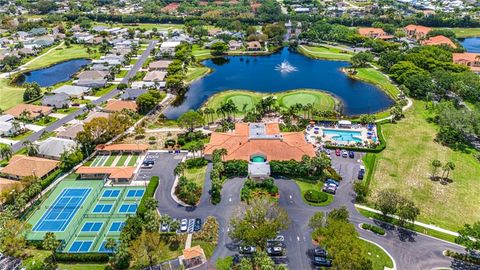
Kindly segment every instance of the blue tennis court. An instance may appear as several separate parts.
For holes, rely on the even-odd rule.
[[[83,226],[81,230],[81,232],[98,232],[101,228],[103,224],[103,222],[86,222]]]
[[[126,224],[123,222],[112,222],[111,226],[110,227],[109,232],[120,232],[124,226]]]
[[[113,206],[112,204],[97,204],[93,210],[92,213],[109,213],[111,210]]]
[[[137,209],[137,204],[123,204],[120,206],[119,213],[135,213]]]
[[[107,253],[112,253],[114,252],[110,249],[108,249],[105,247],[106,241],[103,241],[98,251],[98,252]],[[119,241],[117,239],[117,245]]]
[[[119,196],[120,192],[120,190],[105,190],[102,195],[103,198],[117,198]]]
[[[93,243],[93,241],[74,241],[72,245],[69,250],[69,252],[88,252]]]
[[[64,231],[74,216],[89,194],[91,190],[90,188],[65,188],[57,197],[53,204],[49,208],[44,214],[36,225],[33,229],[33,231],[42,231],[57,232]]]
[[[129,198],[139,198],[143,196],[144,192],[144,190],[142,189],[132,189],[128,191],[126,197]]]

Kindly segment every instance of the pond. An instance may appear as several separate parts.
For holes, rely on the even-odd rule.
[[[460,42],[467,52],[476,53],[480,53],[480,37],[471,37],[469,38],[461,39]]]
[[[349,62],[339,61],[329,61],[312,59],[285,48],[278,53],[266,56],[233,56],[224,58],[207,60],[202,63],[212,69],[212,73],[192,83],[183,103],[176,107],[169,107],[165,112],[166,118],[175,119],[190,109],[197,109],[211,96],[221,91],[235,89],[249,90],[261,92],[278,92],[301,88],[307,88],[323,90],[334,95],[343,102],[343,113],[347,115],[355,115],[378,112],[387,109],[395,102],[381,90],[370,84],[350,78],[341,72],[341,68],[349,66]],[[287,72],[280,71],[285,60],[291,65],[285,65]]]
[[[46,87],[70,80],[74,74],[78,72],[83,66],[88,65],[91,61],[87,59],[75,59],[73,60],[65,61],[46,68],[30,71],[23,74],[21,76],[16,82],[17,85],[21,85],[25,83],[29,83],[36,82],[42,87]]]

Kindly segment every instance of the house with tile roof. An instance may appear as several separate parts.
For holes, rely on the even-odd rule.
[[[31,118],[35,118],[43,116],[45,116],[51,113],[53,108],[51,107],[45,106],[41,106],[30,104],[19,104],[6,111],[5,113],[14,116],[15,118],[19,118],[24,111],[28,112]]]
[[[387,34],[382,28],[364,27],[360,27],[362,28],[358,28],[358,33],[363,36],[371,38],[376,39],[376,38],[386,40],[395,38],[393,37],[395,36]]]
[[[438,35],[438,36],[431,37],[420,42],[422,45],[429,46],[437,46],[444,45],[448,46],[452,48],[457,48],[457,45],[450,39],[442,35]]]
[[[115,183],[126,183],[130,182],[133,178],[135,174],[136,167],[97,167],[81,166],[74,172],[79,175],[81,180],[82,179],[94,180],[97,179],[106,180],[110,180]]]
[[[135,101],[119,100],[115,100],[111,99],[113,100],[108,100],[107,104],[104,109],[107,112],[119,112],[125,109],[135,111],[137,111],[137,105]]]
[[[280,132],[279,123],[236,123],[234,132],[213,132],[210,141],[206,146],[204,152],[206,158],[211,159],[214,150],[223,148],[227,150],[227,154],[224,157],[225,160],[244,160],[249,162],[249,173],[250,177],[259,178],[265,178],[269,176],[270,172],[268,161],[274,160],[283,161],[292,160],[301,161],[304,155],[312,157],[316,156],[314,146],[306,141],[305,136],[303,132]]]
[[[0,170],[0,175],[10,179],[14,179],[18,180],[28,176],[33,176],[41,179],[47,176],[57,168],[60,162],[55,160],[48,159],[36,157],[32,157],[23,155],[14,155],[10,160],[7,166],[6,166]]]
[[[480,73],[480,54],[476,53],[454,53],[453,52],[452,57],[454,63],[464,65],[469,67],[473,72]]]
[[[419,25],[415,25],[411,24],[404,27],[404,30],[407,36],[412,39],[419,40],[426,37],[426,36],[432,29],[432,28]]]

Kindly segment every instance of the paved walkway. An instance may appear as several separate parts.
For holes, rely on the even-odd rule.
[[[459,234],[456,232],[455,232],[448,230],[442,228],[431,224],[427,224],[420,222],[416,221],[412,224],[416,225],[429,229],[433,230],[447,234],[454,236],[458,236]],[[356,207],[375,213],[380,214],[382,214],[381,211],[368,207],[363,205],[355,204],[355,208]],[[389,217],[397,219],[401,219],[398,216],[394,215],[386,215]],[[413,223],[411,222],[407,221],[408,223]]]

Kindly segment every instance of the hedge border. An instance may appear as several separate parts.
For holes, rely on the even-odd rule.
[[[106,253],[56,253],[55,257],[57,262],[63,262],[70,263],[74,262],[87,263],[105,263],[109,261],[110,255]]]
[[[151,177],[150,181],[147,187],[144,195],[142,198],[140,203],[138,207],[137,214],[143,216],[143,215],[146,211],[145,203],[146,199],[146,198],[153,197],[154,197],[155,192],[159,183],[159,176],[155,176]]]

